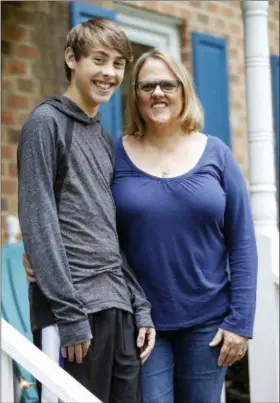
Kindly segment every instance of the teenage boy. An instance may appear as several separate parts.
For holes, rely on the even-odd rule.
[[[140,365],[139,358],[143,362],[152,350],[155,337],[149,304],[121,254],[116,230],[115,209],[110,187],[113,175],[114,156],[112,140],[100,124],[99,105],[107,102],[123,80],[125,68],[132,59],[132,53],[130,43],[121,28],[110,20],[94,19],[75,26],[67,36],[65,51],[66,74],[70,84],[64,95],[50,98],[37,107],[31,114],[22,129],[18,148],[19,216],[26,255],[35,274],[36,283],[31,284],[30,293],[32,330],[36,332],[57,326],[64,359],[64,368],[81,383],[105,403],[137,403],[141,401],[139,378]],[[135,325],[139,329],[136,347],[135,334]]]

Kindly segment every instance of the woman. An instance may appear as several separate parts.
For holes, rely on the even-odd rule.
[[[202,126],[203,115],[193,87],[190,75],[181,63],[155,50],[141,56],[133,69],[128,110],[128,123],[125,135],[116,145],[115,175],[112,190],[116,205],[118,230],[121,245],[132,268],[152,305],[152,313],[157,332],[156,346],[142,368],[143,403],[219,403],[227,366],[244,357],[247,347],[247,340],[252,337],[256,294],[257,257],[254,230],[245,183],[239,168],[228,147],[216,138],[199,132]],[[227,261],[231,270],[228,274]]]

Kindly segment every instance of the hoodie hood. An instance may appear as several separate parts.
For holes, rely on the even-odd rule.
[[[48,104],[58,110],[65,115],[74,120],[82,123],[87,125],[96,122],[100,122],[101,116],[99,112],[93,117],[90,117],[85,114],[78,105],[68,98],[64,96],[54,96],[49,98],[48,98],[42,102],[39,106],[44,104]]]

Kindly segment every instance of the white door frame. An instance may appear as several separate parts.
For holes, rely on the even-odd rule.
[[[116,21],[125,31],[130,41],[156,48],[160,50],[165,51],[176,57],[181,58],[180,43],[180,38],[178,26],[181,22],[180,20],[163,16],[153,13],[123,5],[118,5],[114,11],[116,12]]]

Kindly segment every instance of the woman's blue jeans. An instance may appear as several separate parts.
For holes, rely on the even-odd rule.
[[[221,318],[218,320],[213,320],[198,326],[174,331],[158,331],[157,334],[155,347],[150,356],[142,368],[141,380],[142,384],[143,403],[220,403],[220,398],[223,384],[227,368],[218,366],[217,364],[221,346],[215,347],[209,347],[209,344],[215,335],[222,322]]]

